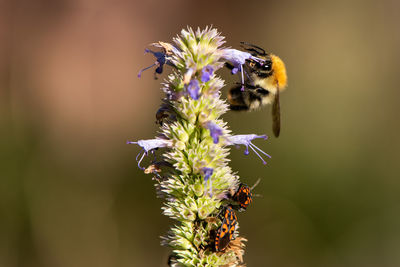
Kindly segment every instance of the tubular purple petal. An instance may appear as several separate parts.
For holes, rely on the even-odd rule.
[[[190,81],[187,87],[188,92],[192,99],[197,100],[199,99],[200,95],[200,84],[198,80],[196,79],[194,79]]]
[[[213,139],[214,144],[217,144],[219,141],[219,135],[220,137],[223,133],[223,129],[219,126],[213,122],[212,121],[208,121],[206,124],[206,128],[209,129],[210,133],[210,135]]]
[[[222,55],[221,57],[228,61],[233,65],[232,74],[236,74],[239,70],[241,73],[241,79],[242,85],[241,90],[244,91],[244,81],[243,66],[246,62],[246,60],[251,59],[255,61],[260,63],[262,65],[264,64],[265,60],[256,57],[251,55],[250,53],[234,49],[225,49],[222,51]]]
[[[204,176],[205,190],[205,192],[207,187],[209,188],[208,191],[209,191],[208,193],[211,197],[212,195],[212,181],[211,177],[213,173],[214,169],[212,168],[205,167],[201,169]],[[208,186],[207,184],[208,181]]]
[[[147,67],[140,70],[137,76],[140,78],[141,78],[141,76],[142,72],[153,67],[157,65],[156,63],[153,64]]]
[[[214,169],[212,168],[211,168],[206,167],[202,168],[202,171],[204,175],[204,180],[206,181],[210,178],[213,173]]]
[[[234,67],[238,67],[241,65],[245,64],[246,59],[248,59],[252,57],[253,56],[249,53],[234,49],[224,49],[222,52],[222,57],[234,65]]]
[[[157,68],[156,68],[155,72],[159,74],[161,74],[163,70],[163,66],[161,65]]]
[[[221,57],[228,61],[236,67],[238,67],[241,65],[245,64],[246,60],[251,59],[262,64],[266,61],[262,59],[251,55],[250,53],[242,51],[235,49],[225,49],[222,51],[222,55]]]
[[[208,65],[206,66],[202,69],[201,80],[203,82],[208,82],[211,78],[212,74],[213,76],[214,68],[212,66]]]
[[[151,53],[155,56],[157,61],[160,65],[161,66],[165,64],[166,62],[166,54],[162,52],[155,52],[149,49],[145,49],[145,53]]]
[[[145,168],[140,166],[140,164],[146,154],[147,153],[143,150],[141,150],[136,157],[136,159],[138,166],[139,169],[144,170]],[[142,153],[142,155],[138,161],[138,159],[141,153]]]
[[[136,142],[134,142],[128,141],[127,144],[137,144],[143,148],[146,153],[147,153],[152,150],[158,148],[171,146],[171,142],[170,140],[158,139],[149,139],[145,140],[140,140]]]
[[[158,66],[155,71],[155,73],[161,74],[163,70],[163,66],[167,63],[166,54],[162,52],[155,52],[149,49],[145,49],[145,53],[152,53],[156,58],[156,62],[153,64],[147,67],[140,70],[138,74],[139,79],[140,78],[143,71],[153,67],[154,66]]]
[[[263,164],[268,164],[260,154],[261,153],[267,157],[270,158],[272,157],[258,147],[254,145],[251,141],[257,138],[262,138],[266,140],[268,137],[265,135],[260,135],[250,134],[248,135],[236,135],[228,137],[228,144],[231,145],[243,145],[246,147],[244,152],[245,156],[249,154],[249,148],[262,160]]]
[[[138,167],[143,170],[146,168],[141,167],[140,164],[144,157],[146,155],[155,149],[163,147],[167,147],[171,146],[171,142],[170,140],[156,139],[149,139],[147,140],[140,140],[136,142],[128,141],[127,140],[127,144],[136,144],[143,148],[142,149],[138,154],[136,157],[137,163],[138,161]],[[139,160],[138,159],[140,155],[143,151],[143,153]]]

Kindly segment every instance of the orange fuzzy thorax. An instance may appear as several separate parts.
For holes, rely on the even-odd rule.
[[[284,89],[287,85],[287,77],[285,65],[284,63],[279,57],[272,54],[270,55],[272,63],[273,75],[275,79],[279,86],[279,89],[280,91]]]

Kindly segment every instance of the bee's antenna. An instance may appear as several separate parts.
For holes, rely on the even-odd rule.
[[[252,192],[253,190],[257,185],[258,187],[259,182],[260,184],[261,178],[258,178],[256,182],[254,184],[250,189]],[[254,197],[263,197],[263,195],[259,194],[253,194]]]
[[[267,54],[265,50],[262,48],[258,46],[245,42],[239,42],[241,43],[241,47],[248,51],[257,53],[259,55],[265,56]],[[245,47],[245,45],[251,47],[253,48],[249,48]],[[258,49],[259,51],[255,50]]]
[[[260,183],[261,179],[262,178],[258,178],[258,179],[250,189],[252,190]]]

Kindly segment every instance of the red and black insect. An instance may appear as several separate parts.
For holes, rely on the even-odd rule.
[[[245,210],[249,205],[252,201],[252,196],[251,189],[246,185],[242,183],[243,184],[240,184],[238,189],[236,192],[232,197],[232,199],[238,203],[241,209]]]
[[[216,252],[225,250],[229,243],[233,238],[234,233],[236,228],[237,220],[236,214],[230,205],[228,205],[223,211],[222,223],[220,227],[217,232],[215,239],[215,243],[214,247]]]

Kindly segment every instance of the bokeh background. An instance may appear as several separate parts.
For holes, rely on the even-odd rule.
[[[159,236],[166,232],[171,221],[160,213],[161,200],[156,198],[152,179],[137,169],[135,158],[139,147],[125,145],[126,140],[153,138],[157,129],[154,116],[163,95],[159,89],[165,74],[154,81],[152,71],[144,73],[141,79],[136,78],[138,70],[153,63],[154,57],[142,54],[147,45],[158,40],[168,41],[188,25],[193,27],[215,25],[226,37],[227,45],[237,48],[240,40],[257,44],[278,55],[286,62],[289,76],[289,88],[281,95],[282,117],[282,133],[280,139],[270,138],[268,142],[255,141],[258,145],[273,156],[266,167],[253,153],[245,157],[242,150],[232,149],[232,168],[250,185],[262,178],[254,193],[260,194],[246,212],[239,214],[240,231],[248,240],[245,260],[249,266],[343,267],[400,266],[400,213],[399,136],[400,92],[399,87],[400,3],[394,0],[280,1],[220,1],[54,0],[2,0],[0,7],[0,267],[67,267],[166,266],[169,249],[159,246]],[[270,109],[250,113],[228,113],[225,118],[234,133],[271,133]],[[223,69],[220,73],[230,84],[237,80]]]

